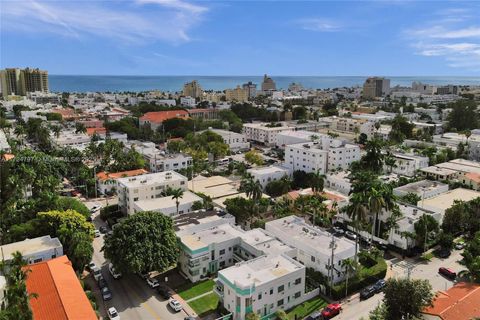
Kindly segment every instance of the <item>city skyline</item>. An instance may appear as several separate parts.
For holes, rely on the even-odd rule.
[[[474,17],[480,6],[473,2],[416,2],[410,1],[316,2],[240,2],[160,0],[137,0],[113,3],[108,1],[69,2],[43,1],[1,1],[2,41],[0,68],[33,66],[48,70],[50,74],[100,75],[260,75],[264,73],[281,76],[297,75],[360,76],[380,75],[393,76],[477,76],[480,72],[480,25]]]

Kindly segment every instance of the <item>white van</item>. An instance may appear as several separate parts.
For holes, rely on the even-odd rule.
[[[120,272],[116,271],[112,263],[109,263],[108,267],[109,271],[115,280],[116,279],[117,279],[121,277],[123,275]]]
[[[102,276],[101,269],[99,267],[95,267],[92,269],[92,273],[95,280],[98,281]]]

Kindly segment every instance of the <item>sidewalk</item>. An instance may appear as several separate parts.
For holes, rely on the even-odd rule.
[[[171,297],[174,299],[175,299],[180,302],[180,303],[183,307],[184,312],[189,316],[196,317],[198,316],[185,300],[178,295],[179,294],[175,294]],[[195,299],[196,298],[198,297],[193,298]],[[194,300],[193,299],[189,299],[192,300]]]

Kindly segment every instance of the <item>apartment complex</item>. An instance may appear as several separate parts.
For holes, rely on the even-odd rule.
[[[121,178],[117,180],[118,188],[117,192],[119,201],[118,204],[122,212],[128,214],[134,214],[135,212],[134,202],[142,200],[148,200],[163,197],[163,192],[170,188],[175,189],[179,188],[183,190],[187,190],[187,178],[184,176],[174,171],[167,171],[155,173],[145,174],[132,177]]]
[[[0,91],[3,97],[14,95],[25,96],[29,92],[49,92],[48,77],[48,72],[43,70],[26,68],[27,69],[11,68],[0,70]]]
[[[255,97],[256,96],[257,88],[257,84],[255,84],[250,81],[251,82],[246,83],[242,85],[242,88],[247,91],[248,98],[251,99]]]
[[[162,125],[163,121],[174,118],[181,118],[185,119],[189,117],[188,111],[182,110],[170,110],[168,111],[148,112],[139,118],[139,125],[141,126],[146,125],[150,125],[152,130],[156,130]]]
[[[246,102],[249,98],[249,93],[248,88],[246,89],[239,86],[238,86],[234,89],[226,89],[225,92],[226,101]]]
[[[148,167],[149,171],[154,172],[160,172],[167,171],[171,170],[176,171],[187,168],[193,165],[193,160],[191,156],[181,153],[166,153],[165,151],[157,149],[153,142],[129,141],[126,148],[134,148],[137,152],[141,154],[145,160]]]
[[[369,77],[365,82],[363,86],[363,97],[370,99],[381,97],[382,97],[389,94],[390,88],[390,80],[382,77]]]
[[[245,123],[243,126],[243,133],[247,138],[249,140],[264,144],[268,146],[274,146],[277,140],[277,134],[281,132],[295,130],[295,127],[288,126],[283,123],[279,123],[278,126],[265,123]]]
[[[301,170],[307,172],[319,172],[323,174],[336,169],[347,169],[352,162],[360,160],[360,150],[359,145],[349,144],[342,141],[325,136],[314,142],[313,142],[288,145],[285,150],[285,166],[294,171]]]
[[[162,197],[153,199],[141,200],[134,202],[134,213],[145,211],[152,211],[161,213],[167,216],[173,217],[177,215],[177,200],[172,198],[171,196]],[[189,191],[185,191],[182,197],[178,199],[178,215],[189,213],[193,211],[192,207],[195,202],[203,203],[203,199],[195,194]]]
[[[409,194],[414,194],[418,196],[423,199],[433,197],[448,191],[449,189],[448,184],[441,183],[436,181],[428,180],[423,180],[411,183],[398,187],[393,190],[394,195],[401,197],[405,196]]]
[[[250,148],[250,144],[247,139],[247,137],[243,134],[238,133],[230,131],[219,129],[211,129],[209,128],[208,130],[221,136],[224,142],[224,143],[228,145],[231,151],[233,151],[246,150]]]
[[[136,176],[148,173],[145,169],[137,169],[136,170],[132,170],[113,173],[104,172],[100,172],[96,174],[97,185],[97,189],[100,193],[105,194],[111,193],[117,190],[118,186],[117,185],[117,180],[121,178]]]
[[[279,166],[265,166],[267,167],[254,168],[248,169],[247,172],[252,176],[254,180],[260,182],[260,183],[264,189],[268,183],[274,181],[279,180],[286,176],[290,176],[290,170],[287,168]]]
[[[194,81],[184,84],[183,91],[183,95],[189,97],[196,98],[194,99],[202,97],[203,91],[200,85],[197,80],[192,80]]]
[[[418,170],[428,167],[429,163],[429,159],[428,157],[410,154],[398,153],[393,153],[393,157],[395,160],[395,165],[391,168],[386,168],[392,170],[392,172],[400,175],[412,177],[415,176]]]
[[[284,131],[277,134],[276,139],[276,146],[283,149],[287,146],[293,144],[304,143],[313,141],[327,135],[325,135],[310,131],[300,130],[295,131]]]
[[[330,128],[337,131],[358,134],[362,134],[362,133],[366,134],[369,139],[373,137],[375,132],[375,122],[373,121],[363,119],[345,118],[333,117],[330,124]]]

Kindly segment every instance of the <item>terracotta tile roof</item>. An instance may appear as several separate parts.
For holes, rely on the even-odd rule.
[[[148,112],[141,117],[140,116],[140,120],[145,121],[153,122],[154,123],[160,123],[166,120],[174,118],[187,118],[188,116],[188,112],[184,110],[171,110],[169,111]]]
[[[6,153],[4,154],[3,154],[2,158],[7,161],[11,160],[11,159],[15,158],[15,155],[13,154]]]
[[[86,128],[86,133],[90,136],[92,136],[96,133],[100,135],[105,134],[106,134],[106,128],[101,127],[103,128]]]
[[[104,181],[108,179],[116,179],[124,177],[130,177],[148,173],[148,171],[144,169],[135,169],[137,170],[123,171],[124,172],[109,173],[103,172],[97,173],[97,179]]]
[[[53,114],[54,113],[57,113],[61,115],[63,119],[72,118],[78,116],[74,113],[76,112],[72,109],[67,108],[63,108],[61,109],[52,109]]]
[[[472,319],[480,316],[480,285],[478,284],[461,282],[455,285],[447,291],[439,291],[434,299],[433,306],[424,309],[423,313],[436,316],[444,320],[457,320]]]
[[[470,173],[465,174],[466,177],[472,181],[477,182],[475,183],[480,183],[480,174],[472,172],[468,172]]]
[[[28,293],[35,293],[39,296],[30,300],[34,320],[61,320],[65,319],[74,320],[96,320],[97,317],[75,273],[67,256],[62,256],[57,258],[28,266],[31,271],[28,276],[26,284]]]

